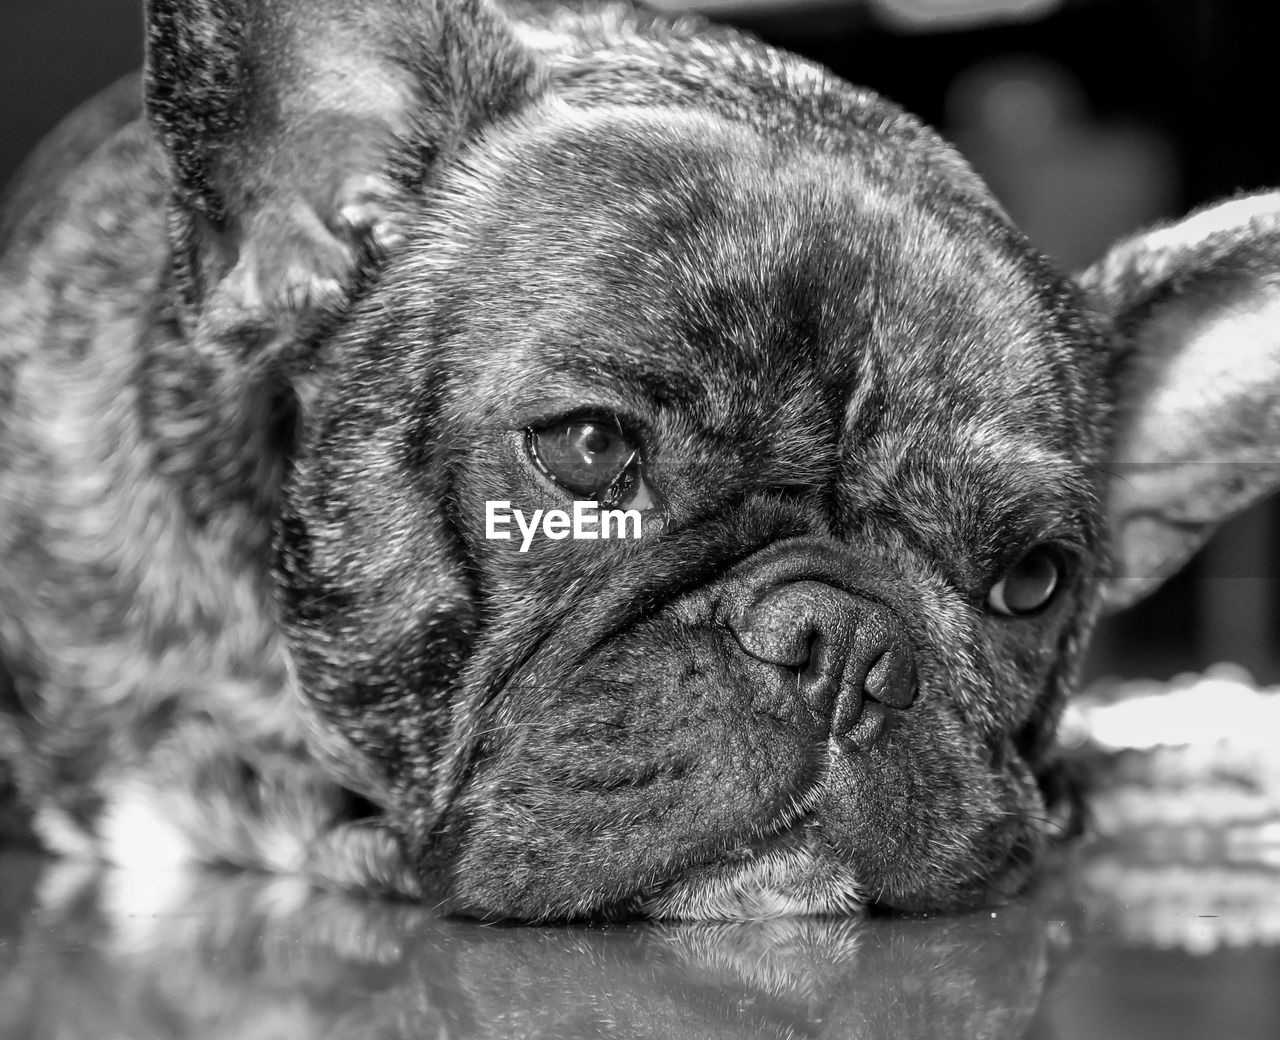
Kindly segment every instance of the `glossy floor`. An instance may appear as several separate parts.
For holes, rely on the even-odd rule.
[[[309,892],[292,880],[212,873],[133,875],[15,856],[0,857],[0,1037],[10,1040],[101,1038],[416,1038],[763,1037],[952,1038],[1125,1038],[1271,1040],[1280,1035],[1280,874],[1215,872],[1170,877],[1158,867],[1097,854],[1069,865],[1038,896],[995,912],[925,919],[787,920],[742,924],[534,928],[486,926],[441,918],[426,910]]]

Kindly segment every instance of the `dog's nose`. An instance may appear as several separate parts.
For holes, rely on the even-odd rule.
[[[831,736],[841,737],[853,730],[863,713],[864,699],[903,709],[913,702],[917,685],[916,669],[909,643],[888,607],[815,580],[798,580],[769,589],[729,623],[744,651],[757,660],[797,671],[797,694],[817,717],[830,727]]]

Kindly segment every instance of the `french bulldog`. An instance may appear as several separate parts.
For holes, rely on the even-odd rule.
[[[190,860],[304,874],[321,884],[416,898],[450,913],[522,920],[647,917],[705,919],[956,909],[1001,901],[1024,889],[1077,816],[1054,733],[1097,614],[1132,603],[1182,564],[1221,520],[1275,488],[1279,439],[1280,194],[1239,197],[1124,242],[1075,279],[1037,253],[952,146],[890,101],[734,31],[614,4],[496,6],[477,0],[150,0],[145,70],[70,117],[11,188],[0,258],[0,783],[9,837],[142,870]],[[564,537],[582,504],[631,521],[623,537]],[[497,505],[545,520],[528,539],[498,522]]]

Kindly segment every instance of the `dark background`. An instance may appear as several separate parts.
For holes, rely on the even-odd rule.
[[[940,127],[955,139],[1039,245],[1072,269],[1097,257],[1108,241],[1142,224],[1235,192],[1280,184],[1276,123],[1277,83],[1274,35],[1259,20],[1266,5],[1239,0],[857,0],[792,4],[782,0],[707,0],[716,16],[825,63],[847,79],[873,87]],[[1280,682],[1275,574],[1279,538],[1271,504],[1233,520],[1194,564],[1143,605],[1106,624],[1097,642],[1092,673],[1165,678],[1224,659],[1244,664],[1260,682]],[[61,115],[141,61],[140,0],[0,0],[0,180],[7,180],[22,158]],[[921,12],[953,16],[921,26]],[[1007,9],[979,18],[974,7]]]

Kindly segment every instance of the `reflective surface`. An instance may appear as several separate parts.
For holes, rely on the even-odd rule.
[[[785,920],[743,924],[535,928],[488,926],[439,918],[427,910],[310,892],[293,880],[218,873],[136,875],[12,855],[0,857],[0,1038],[302,1038],[626,1037],[1105,1038],[1273,1038],[1280,1034],[1279,874],[1260,869],[1244,880],[1205,869],[1171,878],[1161,866],[1112,849],[1068,863],[1035,897],[998,911],[935,919]]]

